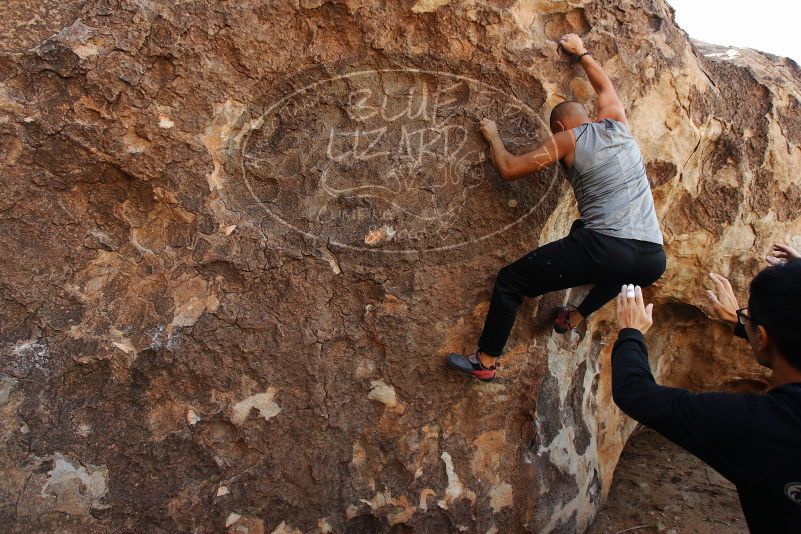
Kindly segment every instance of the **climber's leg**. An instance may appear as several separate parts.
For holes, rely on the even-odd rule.
[[[613,282],[604,282],[596,283],[575,311],[576,315],[571,316],[569,324],[573,327],[577,326],[581,321],[602,307],[620,293],[622,282],[615,281]]]
[[[496,279],[483,331],[478,343],[480,354],[495,357],[500,356],[514,324],[518,308],[524,297],[533,297],[554,291],[591,283],[596,270],[594,263],[575,231],[565,238],[545,245],[500,270]]]
[[[643,253],[639,254],[634,270],[632,284],[640,285],[642,287],[646,287],[654,283],[661,278],[665,271],[667,264],[666,262],[667,258],[664,249],[659,245],[657,250],[651,243],[647,245],[651,245],[649,253]]]
[[[608,268],[599,269],[599,273],[602,277],[595,285],[575,311],[577,316],[571,316],[570,322],[571,326],[575,326],[582,320],[602,307],[619,293],[622,284],[635,284],[645,288],[660,278],[665,271],[666,263],[666,255],[661,245],[633,240],[620,239],[604,235],[596,234],[598,239],[611,254],[608,260],[603,262]],[[578,322],[573,321],[578,318]]]

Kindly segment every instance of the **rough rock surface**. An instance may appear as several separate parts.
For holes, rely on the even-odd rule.
[[[704,275],[710,268],[729,276],[741,293],[773,240],[801,244],[801,77],[795,62],[754,52],[690,44],[664,1],[499,0],[325,1],[8,0],[0,5],[0,249],[0,421],[0,523],[13,532],[457,532],[578,532],[589,524],[602,500],[632,424],[615,409],[610,398],[609,353],[614,334],[611,306],[596,314],[578,343],[550,334],[548,321],[556,303],[579,301],[584,288],[525,303],[508,346],[500,380],[490,385],[472,384],[443,370],[442,356],[476,342],[497,268],[565,232],[577,211],[564,177],[551,170],[519,183],[503,184],[491,168],[475,125],[481,115],[498,119],[502,136],[518,151],[544,138],[548,107],[569,96],[590,103],[593,92],[579,68],[559,52],[554,39],[568,31],[578,32],[615,81],[648,164],[669,253],[668,273],[647,295],[656,305],[657,325],[650,335],[653,363],[664,381],[698,388],[759,388],[765,377],[724,326],[711,320],[703,299]]]
[[[639,427],[628,440],[615,470],[613,482],[605,503],[598,513],[587,534],[617,534],[630,528],[641,534],[672,533],[715,534],[749,534],[735,486],[699,459],[654,431],[644,427]]]

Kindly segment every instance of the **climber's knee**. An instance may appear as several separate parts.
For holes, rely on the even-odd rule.
[[[512,265],[507,265],[498,271],[496,278],[494,291],[499,295],[504,297],[506,300],[511,299],[519,304],[523,297],[523,292],[512,269]]]
[[[506,265],[498,271],[496,278],[496,286],[511,287],[513,286],[514,277],[512,273],[511,265]]]

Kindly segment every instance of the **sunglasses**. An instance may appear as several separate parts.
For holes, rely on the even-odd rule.
[[[753,321],[753,319],[746,313],[749,308],[745,307],[736,310],[736,314],[739,324],[745,325],[747,321]]]

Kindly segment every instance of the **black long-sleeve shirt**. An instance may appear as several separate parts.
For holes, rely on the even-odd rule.
[[[612,384],[614,402],[629,416],[660,433],[698,457],[736,485],[748,527],[754,533],[780,533],[801,532],[801,383],[784,385],[772,389],[766,394],[693,393],[686,390],[661,386],[656,383],[649,367],[647,350],[642,333],[634,329],[622,329],[612,354]],[[740,329],[734,332],[744,338],[744,332]]]

